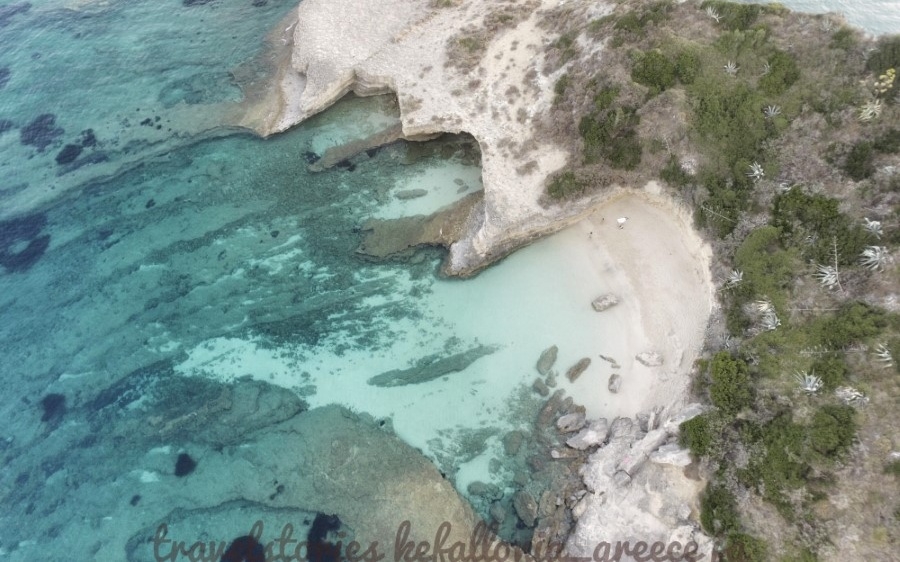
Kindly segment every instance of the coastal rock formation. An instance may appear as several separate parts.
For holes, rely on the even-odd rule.
[[[582,358],[574,365],[567,370],[566,376],[571,382],[575,382],[580,376],[589,366],[591,362],[591,358]]]
[[[278,133],[329,107],[350,91],[364,96],[394,92],[399,100],[402,130],[388,137],[421,138],[444,132],[467,132],[477,140],[482,153],[484,198],[451,248],[445,271],[457,275],[469,274],[538,237],[566,226],[584,214],[590,202],[545,209],[539,204],[547,177],[563,167],[570,155],[536,133],[536,121],[553,105],[555,77],[544,74],[544,38],[540,26],[542,10],[559,4],[554,0],[532,0],[517,5],[469,0],[441,3],[430,0],[303,0],[295,16],[284,22],[280,37],[274,39],[278,69],[274,82],[265,93],[249,96],[239,123],[264,135]]]
[[[612,294],[604,294],[597,298],[592,301],[591,305],[594,310],[598,312],[604,311],[614,306],[619,303],[619,299],[616,295]]]

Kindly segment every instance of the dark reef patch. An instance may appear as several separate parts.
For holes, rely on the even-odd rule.
[[[265,562],[265,548],[252,536],[246,535],[234,539],[221,557],[220,562]]]
[[[52,393],[45,395],[41,401],[41,405],[43,413],[40,421],[53,424],[58,423],[66,412],[66,403],[65,396],[61,394]]]
[[[27,270],[41,258],[49,246],[50,235],[40,235],[47,222],[46,215],[42,213],[0,222],[0,263],[8,272],[19,272]]]
[[[11,75],[11,71],[6,67],[0,67],[0,89],[4,88],[7,84]]]
[[[196,469],[197,463],[191,456],[186,453],[181,453],[177,458],[174,471],[175,476],[182,477],[189,475]]]
[[[308,552],[308,562],[340,562],[340,547],[327,542],[328,534],[339,530],[342,524],[338,516],[319,513],[315,518],[307,536]]]
[[[16,4],[12,4],[0,7],[0,29],[10,24],[13,17],[20,13],[25,13],[30,10],[32,4],[26,2]]]
[[[59,137],[65,133],[64,129],[56,126],[56,118],[54,114],[46,113],[38,116],[27,125],[20,130],[20,141],[22,145],[33,146],[40,152],[42,152]]]
[[[14,124],[12,121],[5,119],[0,119],[0,135],[14,128]]]
[[[58,165],[63,165],[72,163],[80,155],[83,150],[82,145],[68,144],[63,147],[63,149],[56,155],[55,159]]]
[[[81,135],[81,146],[85,148],[91,148],[96,146],[97,140],[93,129],[86,129],[80,133]]]
[[[307,164],[312,164],[318,161],[321,157],[316,153],[312,151],[307,151],[302,154]]]

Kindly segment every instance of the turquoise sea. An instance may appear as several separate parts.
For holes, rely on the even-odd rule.
[[[384,477],[402,475],[409,484],[448,482],[468,499],[484,518],[495,504],[510,511],[513,493],[552,476],[530,457],[529,431],[543,399],[530,389],[539,352],[560,343],[560,363],[572,364],[594,342],[587,334],[610,330],[582,306],[603,288],[582,286],[565,272],[580,262],[559,236],[537,243],[470,281],[440,279],[438,249],[424,249],[405,262],[371,263],[356,254],[365,220],[427,213],[481,188],[478,145],[463,135],[418,144],[398,143],[360,155],[339,168],[313,175],[306,166],[327,148],[396,123],[397,107],[391,98],[348,98],[307,123],[267,140],[226,125],[242,97],[241,81],[266,80],[264,36],[296,7],[296,0],[45,0],[0,4],[0,357],[4,389],[0,407],[0,560],[152,560],[148,541],[164,521],[186,542],[230,540],[247,533],[255,520],[273,521],[264,537],[271,538],[290,520],[300,536],[319,542],[342,528],[348,538],[364,523]],[[849,18],[878,34],[900,18],[899,3],[839,2],[830,9],[866,8]],[[397,386],[374,385],[370,379],[400,370],[430,373],[422,382]],[[505,539],[528,542],[531,531],[509,518],[500,531]],[[394,196],[408,189],[426,189],[427,196],[407,201]],[[345,483],[329,480],[348,465],[359,467]],[[602,350],[615,351],[616,335],[611,332]],[[559,386],[577,394],[578,387],[561,380]],[[824,2],[796,6],[820,10]]]

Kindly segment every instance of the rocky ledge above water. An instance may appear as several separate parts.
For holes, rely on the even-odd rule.
[[[265,135],[283,131],[328,107],[350,91],[362,95],[396,93],[401,111],[402,133],[392,132],[392,137],[421,138],[444,132],[467,132],[477,140],[482,154],[484,195],[453,243],[443,271],[452,275],[468,275],[540,236],[560,229],[581,216],[590,202],[545,208],[541,203],[547,177],[562,168],[570,157],[566,150],[541,138],[535,125],[553,104],[555,79],[544,73],[545,34],[540,25],[546,9],[557,7],[558,0],[498,3],[469,0],[437,2],[430,0],[306,0],[300,4],[295,21],[288,21],[276,41],[280,68],[268,94],[251,97],[240,123]]]

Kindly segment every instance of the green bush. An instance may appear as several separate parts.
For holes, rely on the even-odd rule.
[[[796,252],[783,249],[781,242],[782,234],[778,227],[764,226],[753,231],[748,235],[735,252],[734,260],[735,268],[744,272],[743,282],[732,292],[736,297],[741,298],[741,304],[764,297],[771,299],[777,310],[783,309],[789,289],[795,277],[799,262]]]
[[[585,163],[592,164],[605,158],[613,167],[630,170],[635,169],[642,159],[642,149],[636,133],[636,126],[641,122],[636,113],[636,108],[629,106],[619,106],[596,112],[582,118],[579,124],[579,131],[584,141],[585,146],[584,153]]]
[[[883,153],[896,153],[900,152],[900,129],[891,129],[880,135],[872,144],[874,149]]]
[[[888,325],[888,318],[883,311],[862,302],[852,302],[844,304],[834,315],[822,315],[813,320],[808,330],[818,344],[834,349],[841,349],[870,337],[877,335]]]
[[[861,181],[870,177],[874,174],[875,169],[873,164],[874,152],[872,143],[867,141],[860,141],[854,145],[848,155],[843,168],[849,177],[856,181]]]
[[[753,398],[752,388],[747,364],[743,361],[733,357],[727,352],[718,352],[710,363],[710,375],[711,379],[710,394],[712,403],[727,415],[732,415],[751,405]]]
[[[795,489],[805,485],[810,468],[806,461],[805,436],[806,432],[804,427],[793,422],[790,412],[784,412],[758,428],[755,442],[762,446],[765,453],[760,457],[753,460],[747,469],[741,472],[746,479],[757,484],[765,499],[775,505],[784,516],[792,515],[792,507],[785,493],[786,489]]]
[[[833,405],[827,405],[820,408],[815,414],[809,430],[810,445],[817,452],[829,458],[835,458],[849,448],[852,443],[856,432],[855,411],[851,406]]]
[[[760,155],[762,142],[769,136],[762,110],[765,106],[765,100],[747,84],[730,80],[726,80],[724,76],[714,75],[700,78],[687,90],[691,96],[696,130],[708,147],[710,154],[718,156],[723,163],[723,169],[731,170],[736,162],[740,160],[753,161],[762,159]],[[734,180],[744,180],[745,166]]]
[[[688,85],[693,84],[700,73],[701,69],[701,62],[699,57],[695,52],[689,51],[683,51],[678,54],[675,63],[675,74],[678,80],[683,84]]]
[[[585,192],[585,186],[576,176],[572,171],[566,171],[557,175],[551,179],[548,185],[547,190],[548,195],[554,199],[562,199],[581,194]]]
[[[632,80],[650,88],[651,95],[655,95],[675,85],[676,79],[676,65],[658,50],[651,50],[640,56],[633,66],[631,74]]]
[[[838,264],[843,265],[855,265],[861,253],[870,242],[870,237],[858,222],[841,213],[838,208],[839,202],[835,199],[815,194],[806,194],[801,190],[796,188],[775,198],[772,224],[782,231],[782,242],[785,246],[799,249],[805,258],[821,264],[830,264],[834,261],[833,252],[836,243],[838,254]]]
[[[704,414],[685,421],[680,425],[679,442],[682,447],[689,448],[692,454],[697,457],[702,457],[707,455],[711,450],[714,437],[710,428],[709,415]]]
[[[821,356],[812,364],[810,371],[821,379],[825,390],[831,391],[843,384],[849,371],[849,369],[842,355],[837,353],[830,353]]]
[[[712,535],[724,535],[739,528],[739,516],[735,499],[732,493],[723,486],[715,484],[709,484],[701,496],[700,505],[701,510],[700,517],[701,525],[706,532]]]
[[[885,474],[890,474],[896,477],[900,478],[900,459],[898,459],[890,462],[885,465],[884,470]]]
[[[728,535],[724,551],[724,559],[729,562],[763,562],[768,559],[766,557],[767,550],[764,542],[752,536],[742,533],[733,532]]]
[[[848,27],[843,27],[832,35],[831,48],[839,49],[848,51],[854,47],[857,42],[856,37],[852,29]]]
[[[775,50],[768,60],[770,67],[770,71],[759,80],[759,86],[762,91],[770,95],[779,95],[783,93],[799,79],[800,75],[800,70],[798,64],[793,56],[783,51]]]
[[[690,184],[691,180],[691,176],[685,172],[682,168],[678,158],[673,153],[670,157],[667,163],[660,172],[660,178],[671,186],[678,187],[684,187]]]

